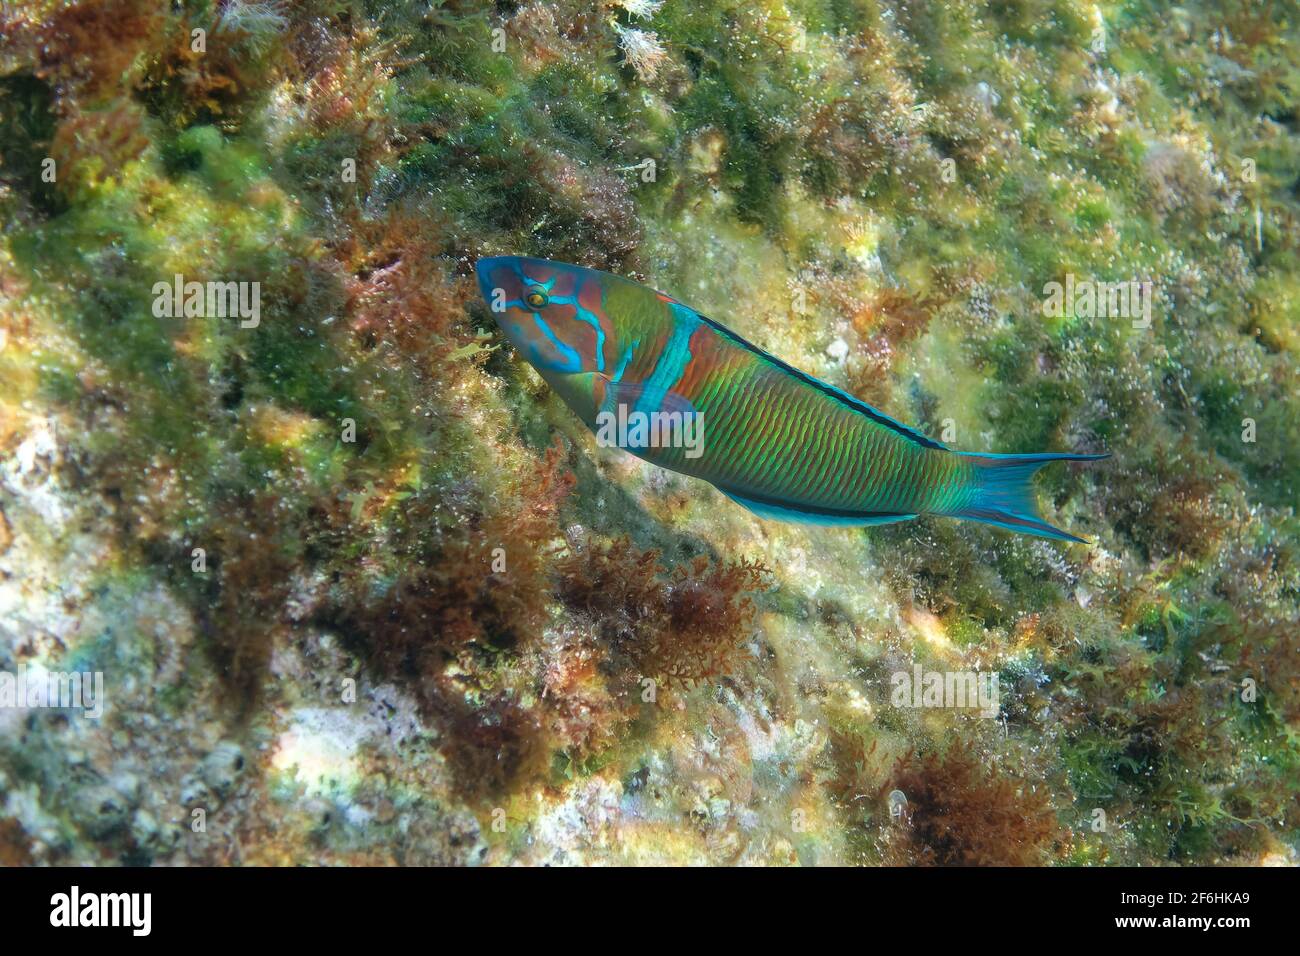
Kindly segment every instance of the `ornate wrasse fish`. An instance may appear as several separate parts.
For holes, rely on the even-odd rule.
[[[708,481],[733,500],[763,517],[827,525],[858,526],[904,521],[926,513],[984,522],[1022,533],[1077,542],[1084,540],[1045,523],[1034,505],[1030,477],[1042,465],[1055,460],[1092,461],[1109,456],[1059,453],[1000,455],[953,451],[845,392],[788,365],[673,298],[618,276],[577,266],[533,258],[506,256],[480,259],[476,267],[481,293],[506,337],[594,432],[640,417],[696,426],[704,437],[699,443],[654,442],[655,428],[632,430],[627,450],[658,465]]]

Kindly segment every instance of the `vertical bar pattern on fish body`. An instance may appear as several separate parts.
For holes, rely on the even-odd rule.
[[[618,336],[642,342],[620,383],[646,389],[636,410],[657,411],[664,388],[685,398],[702,417],[704,441],[701,457],[689,458],[681,447],[640,449],[638,454],[665,467],[706,479],[726,491],[748,498],[843,513],[917,513],[961,507],[971,466],[960,458],[886,419],[887,424],[873,419],[849,396],[805,376],[680,303],[634,284],[605,296],[604,313],[617,315]]]

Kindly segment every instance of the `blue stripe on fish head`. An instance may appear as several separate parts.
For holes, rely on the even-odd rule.
[[[545,260],[506,256],[481,259],[475,267],[481,291],[492,315],[508,339],[539,371],[562,374],[605,371],[607,349],[611,347],[608,321],[604,319],[599,282],[589,270]]]

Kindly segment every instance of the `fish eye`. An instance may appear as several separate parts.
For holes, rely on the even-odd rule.
[[[531,288],[525,296],[524,300],[529,307],[533,309],[539,309],[545,307],[549,301],[548,295],[542,290],[538,288]]]

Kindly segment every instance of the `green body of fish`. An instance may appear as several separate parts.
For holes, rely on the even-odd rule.
[[[982,521],[1024,533],[1072,541],[1083,540],[1044,523],[1033,504],[1029,480],[1035,470],[1051,460],[1093,460],[1107,456],[1066,454],[990,455],[952,451],[846,393],[784,363],[674,299],[626,279],[573,265],[520,257],[496,257],[478,262],[480,288],[502,330],[582,419],[601,437],[661,466],[708,481],[736,501],[765,517],[833,525],[876,525],[932,514]]]

